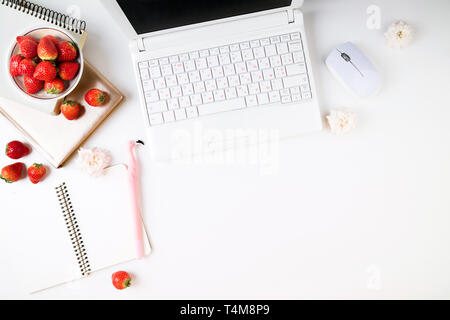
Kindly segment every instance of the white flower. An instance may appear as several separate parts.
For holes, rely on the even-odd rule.
[[[398,21],[391,24],[388,28],[384,35],[389,46],[395,48],[402,48],[408,45],[412,41],[414,32],[412,27],[404,21]]]
[[[338,110],[332,110],[328,116],[326,117],[327,119],[332,133],[339,135],[350,131],[356,127],[356,114],[352,112],[348,111]]]
[[[78,152],[78,162],[80,165],[82,170],[90,176],[97,177],[104,174],[104,169],[109,166],[111,162],[111,158],[108,152],[104,150],[96,148],[90,149],[81,148]]]

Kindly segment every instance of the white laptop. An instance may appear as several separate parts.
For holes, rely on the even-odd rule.
[[[168,159],[232,146],[235,142],[261,131],[276,133],[277,137],[295,136],[303,133],[321,130],[322,125],[301,9],[302,0],[189,0],[148,0],[134,1],[119,0],[102,2],[130,39],[130,47],[143,114],[148,131],[150,147],[153,157],[157,159]]]

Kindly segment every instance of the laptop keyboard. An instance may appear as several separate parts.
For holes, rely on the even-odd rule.
[[[300,33],[297,32],[243,42],[144,61],[138,64],[150,124],[151,126],[223,112],[276,103],[287,103],[298,102],[312,98]]]

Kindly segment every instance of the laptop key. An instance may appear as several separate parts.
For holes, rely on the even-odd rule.
[[[188,119],[198,117],[197,107],[193,106],[194,107],[187,107],[186,110],[186,114]]]
[[[299,94],[293,94],[292,97],[292,102],[297,102],[302,100],[301,95]]]
[[[245,50],[250,48],[250,46],[249,42],[242,42],[244,43],[240,43],[240,48],[241,50]]]
[[[269,93],[269,99],[271,103],[278,102],[280,101],[281,97],[280,98],[280,93],[277,91],[273,91]]]
[[[239,51],[240,49],[239,44],[234,44],[230,45],[230,51]]]
[[[292,41],[288,43],[289,51],[292,52],[297,51],[301,51],[302,49],[302,45],[300,41]]]
[[[259,47],[260,43],[258,40],[252,40],[254,41],[250,41],[250,47],[252,48]]]
[[[306,67],[304,63],[298,63],[300,64],[296,64],[286,65],[286,71],[288,76],[295,75],[299,74],[306,73]]]
[[[300,33],[296,32],[298,33],[292,33],[291,36],[291,40],[299,40],[301,38]]]
[[[148,80],[144,80],[142,83],[144,91],[145,92],[149,91],[154,89],[154,85],[152,80],[150,79]]]
[[[215,102],[198,106],[198,112],[200,116],[205,115],[234,110],[242,109],[246,106],[244,98],[235,98],[237,99],[233,99],[225,101]]]
[[[202,94],[202,98],[204,104],[209,103],[214,101],[213,93],[209,91],[210,92],[203,92]]]
[[[289,34],[284,34],[286,35],[281,35],[281,41],[286,42],[291,40],[291,38]]]
[[[273,44],[279,43],[280,41],[280,37],[278,36],[272,36],[274,37],[270,37],[270,42]]]
[[[296,52],[292,53],[293,58],[293,62],[296,63],[305,61],[304,60],[304,58],[303,53],[298,51],[299,52]]]
[[[187,118],[187,116],[185,110],[186,109],[177,109],[175,110],[174,111],[175,119],[178,120],[183,120]]]
[[[149,67],[149,72],[151,77],[154,78],[162,77],[161,76],[161,71],[159,67],[151,67],[150,69]]]
[[[183,62],[189,60],[189,55],[186,53],[179,55],[179,58],[181,62]]]
[[[260,42],[261,46],[266,46],[270,44],[270,40],[267,38],[263,38],[265,39],[261,39]]]
[[[161,113],[156,113],[154,114],[150,114],[149,116],[149,120],[151,125],[158,125],[164,123],[163,117]]]
[[[222,53],[226,53],[230,52],[230,48],[228,46],[224,46],[219,48],[221,54]]]
[[[145,98],[146,102],[154,102],[159,100],[159,96],[157,91],[156,90],[152,90],[145,93]]]
[[[159,59],[159,63],[161,66],[164,65],[169,64],[169,59],[166,57],[164,58]]]
[[[202,49],[204,50],[200,50],[199,53],[200,57],[205,57],[209,56],[209,49]]]
[[[159,64],[157,59],[153,59],[149,61],[149,67],[157,67]]]
[[[282,96],[281,98],[281,102],[284,103],[288,103],[292,102],[291,97],[292,96]]]
[[[140,69],[147,68],[148,68],[148,62],[146,61],[141,61],[143,62],[139,62],[139,64],[138,64]]]
[[[302,94],[302,98],[305,99],[311,99],[312,97],[311,92],[303,92]]]
[[[147,109],[149,114],[159,113],[163,111],[166,111],[167,109],[166,101],[164,99],[163,101],[159,101],[150,103],[147,103]]]
[[[199,58],[199,52],[197,51],[193,51],[195,52],[191,52],[189,55],[190,59],[193,59],[194,60]]]
[[[168,108],[170,110],[178,109],[179,107],[178,99],[174,98],[167,100]]]
[[[164,122],[171,122],[175,121],[175,119],[174,112],[172,111],[167,111],[163,113]]]
[[[250,107],[255,106],[259,103],[258,102],[256,95],[250,95],[245,98],[247,106]]]
[[[149,69],[141,69],[140,72],[142,81],[143,80],[148,80],[150,77],[148,70]]]
[[[278,43],[276,46],[278,54],[280,55],[284,54],[288,52],[288,47],[286,43],[284,42],[280,42],[282,43]]]
[[[307,75],[305,74],[301,74],[303,75],[299,75],[283,78],[282,80],[285,88],[291,88],[289,87],[299,86],[308,82]]]
[[[260,93],[262,94],[258,94],[257,97],[259,105],[261,105],[268,104],[269,102],[269,98],[267,93]]]

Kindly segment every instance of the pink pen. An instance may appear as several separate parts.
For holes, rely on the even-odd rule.
[[[141,259],[144,255],[144,250],[142,236],[142,223],[139,205],[138,180],[137,176],[138,174],[137,162],[136,160],[135,153],[136,141],[129,141],[128,148],[129,146],[128,175],[129,179],[131,195],[133,214],[134,223],[135,231],[135,236],[137,255],[137,259]],[[137,143],[142,143],[141,141],[137,141]]]

